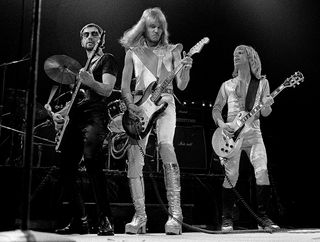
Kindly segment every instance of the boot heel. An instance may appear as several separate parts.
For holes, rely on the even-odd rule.
[[[129,234],[146,233],[146,228],[147,218],[145,210],[145,205],[144,186],[143,177],[139,177],[137,178],[130,178],[129,181],[131,194],[133,201],[133,202],[135,209],[135,213],[133,217],[131,222],[126,224],[125,227],[125,233]]]
[[[138,229],[137,233],[140,234],[146,234],[146,225],[143,225]]]
[[[146,232],[146,225],[145,223],[138,226],[134,226],[130,224],[126,224],[125,229],[125,233],[128,234],[145,234]]]
[[[182,226],[174,226],[166,225],[165,228],[165,233],[168,235],[181,235],[182,233]]]

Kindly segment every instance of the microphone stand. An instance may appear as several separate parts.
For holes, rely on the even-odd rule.
[[[26,61],[30,59],[30,56],[29,58],[27,54],[26,56],[19,60],[17,60],[5,63],[0,64],[0,67],[3,67],[3,75],[1,88],[0,95],[1,93],[0,106],[0,138],[1,136],[2,125],[2,120],[4,105],[4,97],[6,82],[6,71],[8,66],[11,65]]]
[[[42,232],[38,235],[29,230],[30,218],[31,185],[32,170],[31,167],[33,156],[33,129],[35,117],[35,105],[38,76],[39,48],[40,19],[41,13],[41,0],[33,0],[32,36],[31,41],[31,57],[30,74],[28,84],[28,88],[26,118],[26,132],[24,149],[23,158],[24,165],[23,170],[23,178],[22,211],[22,216],[21,233],[18,232],[16,240],[11,241],[22,241],[21,236],[25,236],[26,241],[40,241],[37,238],[48,241],[51,239],[50,241],[69,241],[69,239],[61,237],[62,236],[56,237],[50,234],[44,235]],[[4,238],[12,238],[13,234],[9,232],[9,234],[4,236]],[[1,238],[1,232],[0,235]]]
[[[27,106],[26,113],[26,132],[24,149],[23,156],[23,161],[24,167],[23,174],[24,185],[23,194],[22,219],[21,230],[28,230],[30,221],[30,205],[31,183],[32,173],[33,147],[33,130],[35,118],[35,105],[38,75],[39,50],[40,28],[41,4],[41,0],[34,0],[33,3],[32,35],[31,42],[31,55],[30,76],[28,84]]]

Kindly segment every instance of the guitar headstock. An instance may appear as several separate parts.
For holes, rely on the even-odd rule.
[[[190,49],[187,55],[190,56],[191,56],[196,53],[199,53],[205,44],[209,43],[209,38],[207,37],[205,37],[202,39],[195,45]]]
[[[105,42],[105,36],[106,32],[107,31],[103,30],[99,40],[97,43],[97,47],[101,47],[101,44],[102,46]]]
[[[284,81],[283,86],[286,87],[294,87],[304,81],[304,77],[302,73],[298,71],[299,72],[296,72]]]
[[[99,39],[96,43],[92,51],[93,57],[97,52],[98,48],[99,48],[103,45],[105,41],[104,42],[105,36],[106,31],[104,29]]]

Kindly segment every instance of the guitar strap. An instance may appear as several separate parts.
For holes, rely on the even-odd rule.
[[[245,103],[245,111],[250,112],[252,109],[255,102],[255,101],[257,90],[259,86],[260,80],[259,80],[253,76],[252,76],[249,84],[247,93]]]
[[[100,55],[96,60],[92,61],[91,65],[89,69],[92,74],[94,70],[97,65],[101,59],[104,55]]]

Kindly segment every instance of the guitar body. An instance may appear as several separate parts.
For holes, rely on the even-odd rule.
[[[138,116],[133,117],[130,115],[128,110],[125,111],[122,118],[122,124],[124,129],[128,135],[130,137],[137,140],[143,139],[150,131],[154,122],[158,119],[160,115],[167,107],[168,103],[164,102],[158,105],[161,99],[153,101],[151,99],[152,94],[156,86],[156,82],[152,82],[147,88],[142,97],[139,101],[134,104],[140,107],[142,111],[142,115],[138,117]]]
[[[232,157],[236,153],[240,150],[242,144],[243,138],[243,137],[237,138],[239,139],[234,139],[228,132],[223,129],[219,127],[215,131],[212,137],[212,146],[215,152],[219,157],[228,158]]]
[[[247,123],[243,125],[242,124],[240,120],[243,116],[247,114],[245,111],[239,112],[232,122],[227,124],[235,131],[232,133],[230,133],[222,128],[217,128],[214,133],[212,137],[212,146],[215,152],[219,157],[228,158],[232,157],[236,153],[240,150],[242,144],[243,138],[243,136],[248,129],[247,127],[248,123]]]

